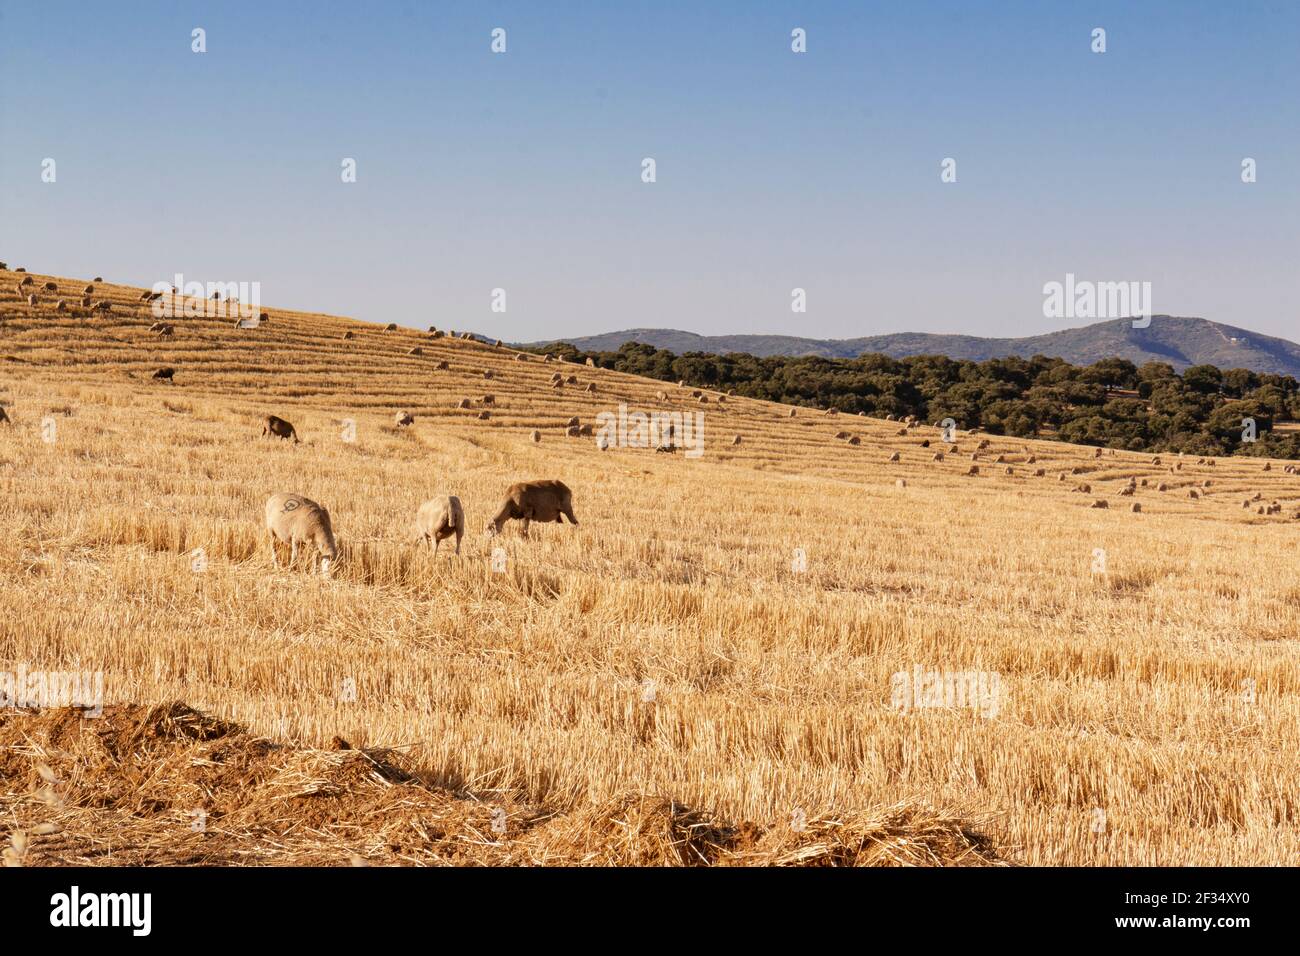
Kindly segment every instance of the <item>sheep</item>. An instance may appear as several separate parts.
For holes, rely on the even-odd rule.
[[[93,309],[95,311],[99,311],[107,313],[112,311],[112,306],[110,302],[106,300],[100,300],[94,304]]]
[[[435,558],[441,541],[455,535],[455,553],[459,556],[461,540],[465,531],[465,518],[460,499],[456,496],[446,496],[428,500],[421,504],[418,510],[415,522],[415,542],[429,543]]]
[[[158,369],[153,373],[152,378],[158,380],[165,380],[174,384],[174,378],[175,370],[170,367],[164,367]]]
[[[900,489],[904,489],[907,487],[907,483],[905,479],[900,478],[895,481],[895,486]]]
[[[466,398],[461,398],[456,404],[455,409],[468,409],[472,406],[470,400]]]
[[[1037,468],[1033,473],[1033,477],[1045,477],[1045,468]]]
[[[567,426],[565,432],[567,437],[575,438],[580,436],[579,429],[577,426]]]
[[[445,360],[439,360],[435,366],[435,370],[449,370],[449,363]]]
[[[400,428],[404,427],[408,427],[414,423],[415,419],[408,411],[403,410],[395,413],[394,420],[395,426]]]
[[[101,283],[104,281],[102,277],[97,276],[92,280],[96,283]]]
[[[38,297],[34,294],[29,294],[27,298],[27,302],[30,307],[36,307],[38,303]]]
[[[1157,483],[1156,490],[1159,492],[1164,492],[1168,490],[1167,484],[1163,482]]]
[[[1087,494],[1091,493],[1091,488],[1090,484],[1086,483],[1082,483],[1074,489],[1077,492]]]
[[[972,476],[977,476],[979,473],[979,466],[972,464],[967,471],[965,475]]]
[[[461,339],[466,340],[473,340],[473,334],[469,332],[463,332],[460,337]]]
[[[274,415],[266,415],[262,432],[262,437],[272,436],[285,440],[292,439],[295,444],[301,443],[294,426],[286,420]]]
[[[486,527],[489,538],[499,535],[508,520],[522,520],[521,536],[527,537],[531,521],[563,523],[561,518],[567,518],[570,523],[576,526],[578,522],[573,512],[571,491],[563,482],[556,480],[535,480],[511,485],[498,512]]]
[[[579,426],[578,435],[585,437],[594,435],[594,426],[590,423]]]
[[[396,331],[397,327],[396,323],[388,323],[385,327],[385,331]]]
[[[481,399],[481,404],[488,406],[492,406],[495,405],[495,396],[492,394],[484,394]]]
[[[860,445],[861,441],[860,437],[855,435],[848,439],[847,444],[852,446],[856,446]]]
[[[91,305],[91,298],[88,296],[84,296],[81,301],[81,306],[84,308],[89,309]]]
[[[502,340],[498,339],[494,341],[494,348],[501,348],[503,345]]]
[[[569,375],[565,380],[565,384],[575,386],[579,384],[578,378],[574,375]]]
[[[31,275],[26,275],[18,284],[20,288],[35,284],[34,283],[34,280]]]
[[[575,428],[580,425],[580,420],[577,416],[573,416],[565,422],[565,427],[567,428],[571,427]]]
[[[563,381],[563,375],[559,372],[553,372],[549,380],[552,384]]]
[[[51,281],[48,281],[43,284],[42,289],[44,291],[57,294],[59,290],[57,284]]]
[[[56,311],[61,313],[67,311],[67,305],[65,300],[60,299],[56,304],[55,309]]]
[[[595,383],[588,383],[585,389],[586,393],[596,393],[597,389]]]
[[[7,424],[11,424],[11,420],[8,415],[5,409],[0,405],[0,423]]]
[[[546,353],[543,357],[543,362],[554,362],[554,356],[550,353]]]
[[[494,372],[490,369],[485,369],[483,372],[483,378],[486,380],[490,380],[494,378]]]
[[[444,337],[444,333],[439,330],[432,330],[429,337],[432,339],[440,339]]]
[[[1004,474],[1009,476],[1014,475],[1014,467],[1007,465],[1004,470]]]
[[[1189,490],[1188,497],[1192,499],[1199,499],[1200,495],[1195,488]]]
[[[563,388],[563,381],[558,379],[551,383],[551,388],[554,389],[559,390]]]
[[[430,325],[427,332],[432,333],[439,331],[435,325]]]
[[[1107,501],[1103,499],[1095,499],[1090,507],[1096,509],[1108,509],[1109,505]]]
[[[901,459],[900,453],[896,451],[891,453],[887,460],[891,463],[898,463]]]
[[[522,353],[516,353],[513,360],[524,362],[529,361],[526,355]]]
[[[920,443],[920,447],[924,448],[928,448],[932,445],[929,439],[925,439]]]
[[[1101,458],[1103,454],[1103,450],[1100,448],[1096,448],[1094,454],[1093,458]]]
[[[269,323],[270,319],[269,313],[265,311],[259,312],[259,323]]]
[[[422,356],[423,352],[422,348],[418,347],[413,347],[408,350],[406,354],[413,356]]]
[[[896,437],[901,437],[906,436],[907,432],[907,428],[903,428],[896,431],[895,434]]]
[[[1266,472],[1271,471],[1271,465],[1269,462],[1265,462],[1263,466],[1262,470]]]
[[[1131,512],[1136,513],[1142,513],[1142,505],[1138,502],[1132,503],[1130,508]]]
[[[301,495],[287,492],[276,492],[268,498],[265,508],[265,525],[271,549],[273,563],[278,569],[277,541],[290,545],[289,568],[295,567],[299,545],[315,549],[309,560],[314,565],[317,556],[332,562],[337,559],[337,549],[328,512],[315,502]]]
[[[344,332],[343,336],[342,336],[344,340],[351,340],[355,338],[355,334],[349,330]]]
[[[157,330],[157,334],[161,337],[172,337],[174,334],[174,327],[168,324],[163,326]]]
[[[480,420],[487,420],[491,418],[491,414],[488,410],[484,409],[479,412],[476,417]]]
[[[531,440],[535,443],[540,443],[541,439],[541,432],[537,429],[533,429],[530,435]]]
[[[152,301],[153,292],[146,290],[140,294],[137,301],[144,302]],[[82,289],[83,295],[91,295],[95,291],[95,287],[93,284],[89,284]]]
[[[944,459],[944,452],[937,452],[932,455],[932,461],[938,462],[942,462]]]
[[[742,444],[742,435],[736,434],[733,438],[731,444],[734,446]]]
[[[667,395],[664,391],[660,390],[655,393],[655,397],[657,401],[663,402],[667,401]]]
[[[7,263],[0,261],[0,271],[7,271],[8,269]]]
[[[825,415],[830,416],[835,416],[839,414],[838,407],[832,406],[825,410]]]
[[[792,418],[796,417],[796,409],[791,408],[788,413],[788,418]]]
[[[977,451],[986,449],[990,446],[990,442],[986,439],[980,441],[977,445]]]

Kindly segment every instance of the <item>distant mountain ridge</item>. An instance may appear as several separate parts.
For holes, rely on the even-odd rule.
[[[1131,319],[1112,320],[1040,335],[1016,338],[998,338],[932,333],[900,333],[856,338],[823,340],[782,335],[701,335],[680,330],[642,328],[531,344],[532,348],[564,340],[582,351],[616,351],[627,341],[639,342],[676,353],[699,352],[718,354],[737,352],[760,356],[819,356],[829,358],[851,358],[866,353],[881,353],[896,358],[932,353],[974,361],[1011,356],[1031,357],[1036,354],[1061,358],[1075,365],[1088,365],[1111,356],[1127,359],[1140,366],[1149,361],[1167,362],[1180,371],[1192,365],[1209,364],[1223,369],[1244,368],[1255,372],[1291,375],[1300,380],[1300,344],[1201,318],[1155,315],[1147,328],[1133,328]]]

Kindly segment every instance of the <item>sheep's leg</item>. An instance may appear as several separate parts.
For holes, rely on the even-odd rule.
[[[296,568],[298,544],[296,537],[291,542],[291,552],[289,566],[291,570]]]
[[[433,556],[436,558],[441,539],[435,532],[432,539],[433,545]]]
[[[528,515],[524,515],[522,519],[521,536],[527,538],[529,534],[530,517]]]
[[[460,551],[461,539],[463,535],[463,530],[457,527],[456,534],[455,554],[459,557]]]
[[[562,509],[563,515],[567,517],[570,523],[574,525],[579,524],[573,513],[571,506],[569,506]]]
[[[273,566],[278,569],[278,556],[276,544],[276,539],[274,533],[268,530],[268,539],[271,551]]]

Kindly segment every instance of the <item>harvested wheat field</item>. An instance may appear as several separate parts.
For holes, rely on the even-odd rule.
[[[168,318],[174,334],[158,335],[139,288],[96,283],[92,308],[27,298],[0,272],[0,520],[0,669],[103,672],[105,711],[96,719],[65,710],[0,709],[0,836],[10,863],[899,865],[1285,864],[1300,859],[1299,585],[1287,559],[1299,529],[1300,477],[1258,460],[1155,457],[960,433],[948,444],[938,429],[785,407],[636,378],[453,337],[271,307],[268,324],[241,330],[228,318]],[[272,565],[262,507],[273,491],[296,491],[328,508],[339,551],[326,572]],[[619,406],[704,413],[704,451],[696,460],[567,434]],[[581,524],[508,524],[497,539],[482,533],[514,481],[562,479]],[[416,508],[438,494],[460,497],[468,525],[460,555],[411,543]],[[900,697],[898,676],[978,675],[979,695]],[[261,435],[270,414],[291,421],[301,444]],[[87,280],[35,275],[36,284],[80,289]]]

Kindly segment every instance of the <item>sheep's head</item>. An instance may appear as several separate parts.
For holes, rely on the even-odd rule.
[[[329,560],[332,565],[336,563],[338,553],[335,540],[331,529],[326,523],[317,528],[313,536],[314,543],[320,555]]]
[[[484,531],[485,536],[490,539],[497,537],[500,533],[501,529],[494,521],[489,521],[486,525]]]

